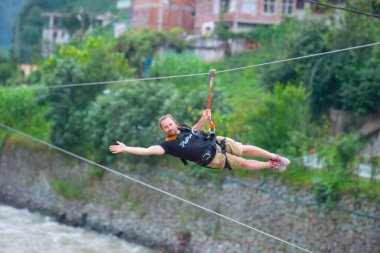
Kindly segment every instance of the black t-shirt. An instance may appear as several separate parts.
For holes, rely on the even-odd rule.
[[[195,130],[181,130],[180,128],[180,132],[177,136],[175,140],[168,140],[163,142],[159,144],[165,151],[165,153],[179,158],[199,163],[202,161],[202,157],[210,148],[211,141],[207,137],[200,134]]]

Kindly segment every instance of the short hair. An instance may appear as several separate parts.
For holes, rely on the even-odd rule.
[[[178,122],[171,114],[168,114],[161,116],[158,121],[158,124],[161,130],[163,130],[161,124],[161,122],[167,118],[168,118],[172,119],[178,126]]]

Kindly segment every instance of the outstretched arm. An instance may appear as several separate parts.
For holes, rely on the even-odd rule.
[[[196,130],[203,130],[204,128],[204,126],[207,121],[211,116],[211,110],[209,109],[207,109],[203,111],[203,114],[199,121],[195,124],[192,128]]]
[[[117,144],[119,145],[111,145],[109,148],[110,151],[115,154],[124,152],[137,155],[163,155],[165,152],[163,148],[161,146],[157,145],[151,146],[147,148],[137,147],[131,147],[127,146],[121,142],[117,141]]]

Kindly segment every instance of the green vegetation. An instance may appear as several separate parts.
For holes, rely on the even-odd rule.
[[[42,140],[49,140],[50,130],[49,123],[45,119],[45,115],[47,107],[39,104],[36,93],[26,87],[20,87],[16,89],[13,87],[3,87],[0,91],[0,122],[4,124],[26,132]],[[0,131],[0,141],[2,141],[7,132],[2,128]]]
[[[25,4],[23,5],[19,15],[20,19],[20,34],[19,57],[21,62],[34,62],[40,58],[42,37],[42,28],[47,25],[48,19],[42,16],[42,13],[47,12],[59,12],[65,15],[60,25],[67,28],[71,32],[72,36],[76,34],[82,37],[83,33],[83,29],[88,27],[90,25],[89,21],[94,19],[96,15],[112,10],[114,11],[116,7],[116,0],[105,1],[101,0],[93,0],[89,1],[85,0],[69,0],[65,1],[55,0],[51,0],[47,1],[43,0],[27,0]],[[77,18],[78,13],[83,17],[84,23],[80,23]]]
[[[75,199],[79,200],[83,199],[83,195],[78,186],[76,185],[72,181],[62,180],[57,180],[54,184],[54,190],[63,197],[66,198],[71,199]]]
[[[113,80],[131,79],[149,75],[151,77],[198,73],[207,73],[210,68],[222,70],[322,52],[380,41],[380,27],[377,20],[346,13],[337,25],[333,20],[329,26],[324,22],[287,20],[281,25],[256,29],[250,33],[233,35],[247,38],[260,46],[257,50],[237,56],[230,57],[221,62],[208,64],[186,52],[187,43],[179,37],[180,31],[165,33],[144,31],[128,33],[117,39],[89,37],[61,47],[56,55],[42,62],[38,71],[25,81],[30,85],[39,84],[49,88],[35,92],[27,88],[15,88],[15,84],[9,83],[10,87],[1,89],[0,109],[2,122],[79,154],[102,163],[112,163],[116,157],[108,152],[107,147],[118,139],[132,146],[147,146],[161,141],[162,137],[155,120],[163,114],[171,113],[184,123],[193,124],[200,116],[208,98],[208,81],[206,75],[141,82],[123,82],[111,84]],[[360,179],[355,168],[363,158],[359,154],[367,140],[357,135],[354,126],[343,133],[331,135],[328,114],[330,108],[345,109],[360,115],[380,111],[379,73],[380,47],[375,46],[358,50],[247,69],[220,73],[215,80],[213,103],[213,118],[219,134],[233,137],[241,142],[254,144],[274,152],[286,154],[294,161],[285,175],[265,171],[257,172],[266,177],[273,177],[312,189],[316,199],[328,210],[338,202],[340,194],[348,193],[361,198],[369,197],[380,201],[379,182]],[[190,165],[188,171],[192,176],[208,178],[216,184],[228,173],[213,171]],[[315,153],[324,162],[321,170],[306,169],[300,158]],[[155,164],[161,159],[156,157],[116,156],[120,162]],[[64,182],[57,182],[55,189],[68,197],[78,197],[71,186],[62,186]],[[57,88],[53,86],[67,84],[99,82],[111,82],[93,86]],[[252,173],[237,170],[235,177],[253,177]],[[175,53],[159,55],[160,48],[172,48]],[[25,17],[41,11],[37,5],[30,9]],[[90,176],[93,181],[103,175],[97,171],[93,171]],[[147,72],[147,61],[154,59],[154,65]],[[137,206],[135,211],[143,215],[143,209]]]
[[[125,189],[124,192],[123,196],[124,200],[130,203],[130,210],[138,215],[143,218],[146,214],[146,212],[143,205],[142,206],[141,201],[139,198],[132,194],[130,194],[129,189]]]

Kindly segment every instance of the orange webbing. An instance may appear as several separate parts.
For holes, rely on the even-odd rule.
[[[207,105],[207,109],[211,109],[212,97],[212,91],[213,81],[215,77],[216,73],[216,71],[217,70],[214,69],[210,70],[209,77],[209,79],[210,87],[208,101]],[[210,129],[211,131],[215,131],[215,126],[213,122],[212,121],[211,116],[207,119],[209,119]]]

